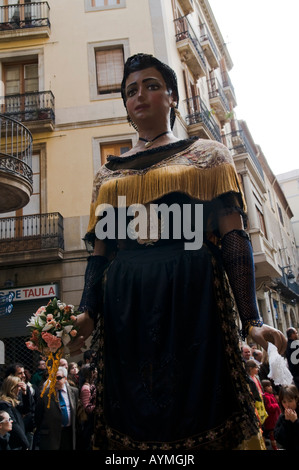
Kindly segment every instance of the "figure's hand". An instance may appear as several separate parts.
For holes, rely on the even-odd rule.
[[[85,312],[80,314],[76,317],[75,326],[78,327],[78,336],[68,344],[68,348],[71,356],[75,356],[82,353],[82,350],[85,346],[85,341],[89,338],[92,333],[94,329],[94,322],[90,317],[87,312]]]
[[[255,342],[261,346],[267,351],[268,349],[268,342],[273,343],[277,348],[279,354],[281,355],[285,352],[287,345],[287,340],[285,336],[284,336],[282,332],[270,326],[264,324],[260,327],[252,327],[250,331],[250,335]]]

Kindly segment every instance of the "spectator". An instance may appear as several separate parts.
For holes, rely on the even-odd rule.
[[[69,385],[67,381],[67,369],[63,367],[58,367],[57,380],[55,388],[57,392],[57,397],[51,396],[50,405],[48,409],[48,388],[43,396],[38,399],[36,410],[36,419],[39,450],[76,450],[76,413],[78,401],[78,389]]]
[[[299,451],[299,430],[298,409],[299,393],[297,388],[294,384],[289,386],[282,386],[280,390],[279,399],[281,407],[283,411],[279,417],[274,430],[274,435],[277,442],[286,450]]]
[[[277,421],[280,415],[281,411],[279,404],[273,392],[272,384],[270,380],[263,380],[262,383],[264,393],[263,397],[265,406],[268,416],[264,423],[264,429],[265,433],[264,434],[265,438],[268,436],[273,450],[277,450],[277,445],[274,436],[274,429]]]
[[[241,348],[242,357],[245,362],[252,359],[251,348],[247,345],[243,345]]]
[[[19,403],[17,406],[18,411],[21,413],[24,422],[26,433],[27,438],[29,442],[29,447],[31,450],[33,443],[33,434],[35,426],[34,420],[35,410],[35,402],[34,395],[32,391],[31,383],[29,383],[26,377],[24,366],[20,363],[16,363],[9,366],[6,370],[6,377],[9,375],[13,375],[20,378],[19,392],[18,399]]]
[[[32,376],[31,381],[31,383],[39,388],[43,380],[44,374],[44,373],[47,369],[46,362],[45,360],[41,359],[38,364],[37,370],[35,372]]]
[[[8,413],[4,411],[0,411],[0,450],[11,450],[9,445],[10,433],[12,429],[12,419]]]
[[[96,391],[95,382],[97,371],[93,364],[86,364],[81,368],[81,372],[83,381],[83,385],[80,391],[80,398],[85,411],[87,416],[87,420],[81,423],[80,434],[83,436],[80,440],[83,450],[91,450],[91,444],[93,432],[94,424],[94,411],[96,404]]]
[[[68,371],[68,362],[65,358],[61,358],[60,361],[60,367],[63,367],[67,369]]]
[[[255,402],[255,406],[260,423],[261,427],[263,425],[268,415],[265,406],[263,398],[263,391],[262,386],[258,377],[258,366],[255,361],[253,359],[246,361],[245,368],[249,378],[249,385]]]
[[[10,435],[10,448],[13,450],[25,450],[29,448],[29,442],[26,436],[25,426],[23,418],[18,408],[19,402],[18,398],[20,390],[23,386],[20,378],[13,375],[10,375],[4,379],[0,393],[0,410],[6,411],[12,420],[12,429]]]
[[[258,349],[254,349],[252,352],[252,356],[254,361],[256,362],[258,366],[261,366],[262,362],[263,355],[262,351]]]
[[[288,340],[287,344],[286,355],[287,360],[289,369],[293,377],[294,383],[299,391],[299,363],[298,358],[299,360],[297,349],[299,352],[298,347],[299,347],[298,334],[296,328],[291,327],[286,330],[287,336],[287,340]]]
[[[79,371],[78,364],[75,362],[71,362],[68,367],[68,383],[73,386],[76,387],[80,386],[79,385]]]

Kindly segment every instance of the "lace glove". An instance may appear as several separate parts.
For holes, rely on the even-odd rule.
[[[235,299],[241,320],[242,326],[241,335],[244,340],[248,334],[248,330],[250,326],[262,326],[263,322],[260,317],[256,301],[254,265],[252,247],[248,236],[244,230],[233,230],[222,237],[222,256],[223,262]]]
[[[102,299],[102,280],[104,271],[108,265],[108,259],[103,256],[95,255],[89,257],[88,262],[85,273],[85,282],[81,300],[79,307],[79,311],[83,312],[87,311],[89,315],[94,321],[96,324],[97,317],[99,312]]]

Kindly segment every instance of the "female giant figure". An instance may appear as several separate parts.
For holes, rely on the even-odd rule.
[[[259,429],[239,350],[239,332],[236,319],[236,311],[241,317],[243,338],[250,332],[254,341],[266,348],[269,340],[275,343],[281,352],[285,348],[284,336],[278,331],[263,324],[258,312],[255,297],[254,267],[251,246],[243,225],[246,210],[242,192],[231,155],[225,146],[215,141],[194,138],[179,140],[172,132],[179,97],[176,76],[172,69],[152,56],[137,53],[125,63],[122,96],[130,121],[138,131],[139,139],[135,147],[122,156],[111,156],[99,170],[94,181],[88,236],[94,243],[94,255],[90,257],[85,276],[85,285],[81,303],[82,313],[78,320],[82,335],[73,346],[74,353],[97,326],[100,339],[100,395],[97,424],[98,435],[107,435],[109,449],[149,449],[176,450],[260,448]],[[138,203],[148,209],[154,204],[180,208],[182,215],[188,207],[193,231],[203,230],[203,244],[199,247],[188,247],[184,233],[178,238],[177,221],[173,220],[167,239],[163,235],[163,215],[159,220],[160,232],[153,237],[139,237],[135,221],[135,238],[131,236],[133,219],[127,213],[126,227],[116,225],[122,222],[120,200],[128,207]],[[100,216],[98,210],[104,204],[115,207],[116,239],[100,239],[96,236]],[[198,225],[196,209],[200,203],[203,209],[202,225]]]

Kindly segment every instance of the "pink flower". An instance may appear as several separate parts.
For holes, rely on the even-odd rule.
[[[73,337],[75,337],[77,335],[77,331],[73,329],[73,330],[70,331],[70,335]]]
[[[75,315],[71,315],[70,318],[71,321],[75,321],[76,320],[76,316]]]
[[[32,341],[28,341],[25,343],[28,349],[33,350],[38,350],[38,348]]]
[[[43,332],[42,335],[43,340],[46,342],[51,352],[55,352],[61,347],[62,343],[61,344],[61,339],[55,336],[54,336],[47,332]]]
[[[43,306],[39,307],[39,308],[36,312],[35,314],[36,316],[44,312],[45,312],[46,308]]]
[[[47,314],[47,320],[49,323],[52,319],[53,321],[53,315],[51,314]]]

